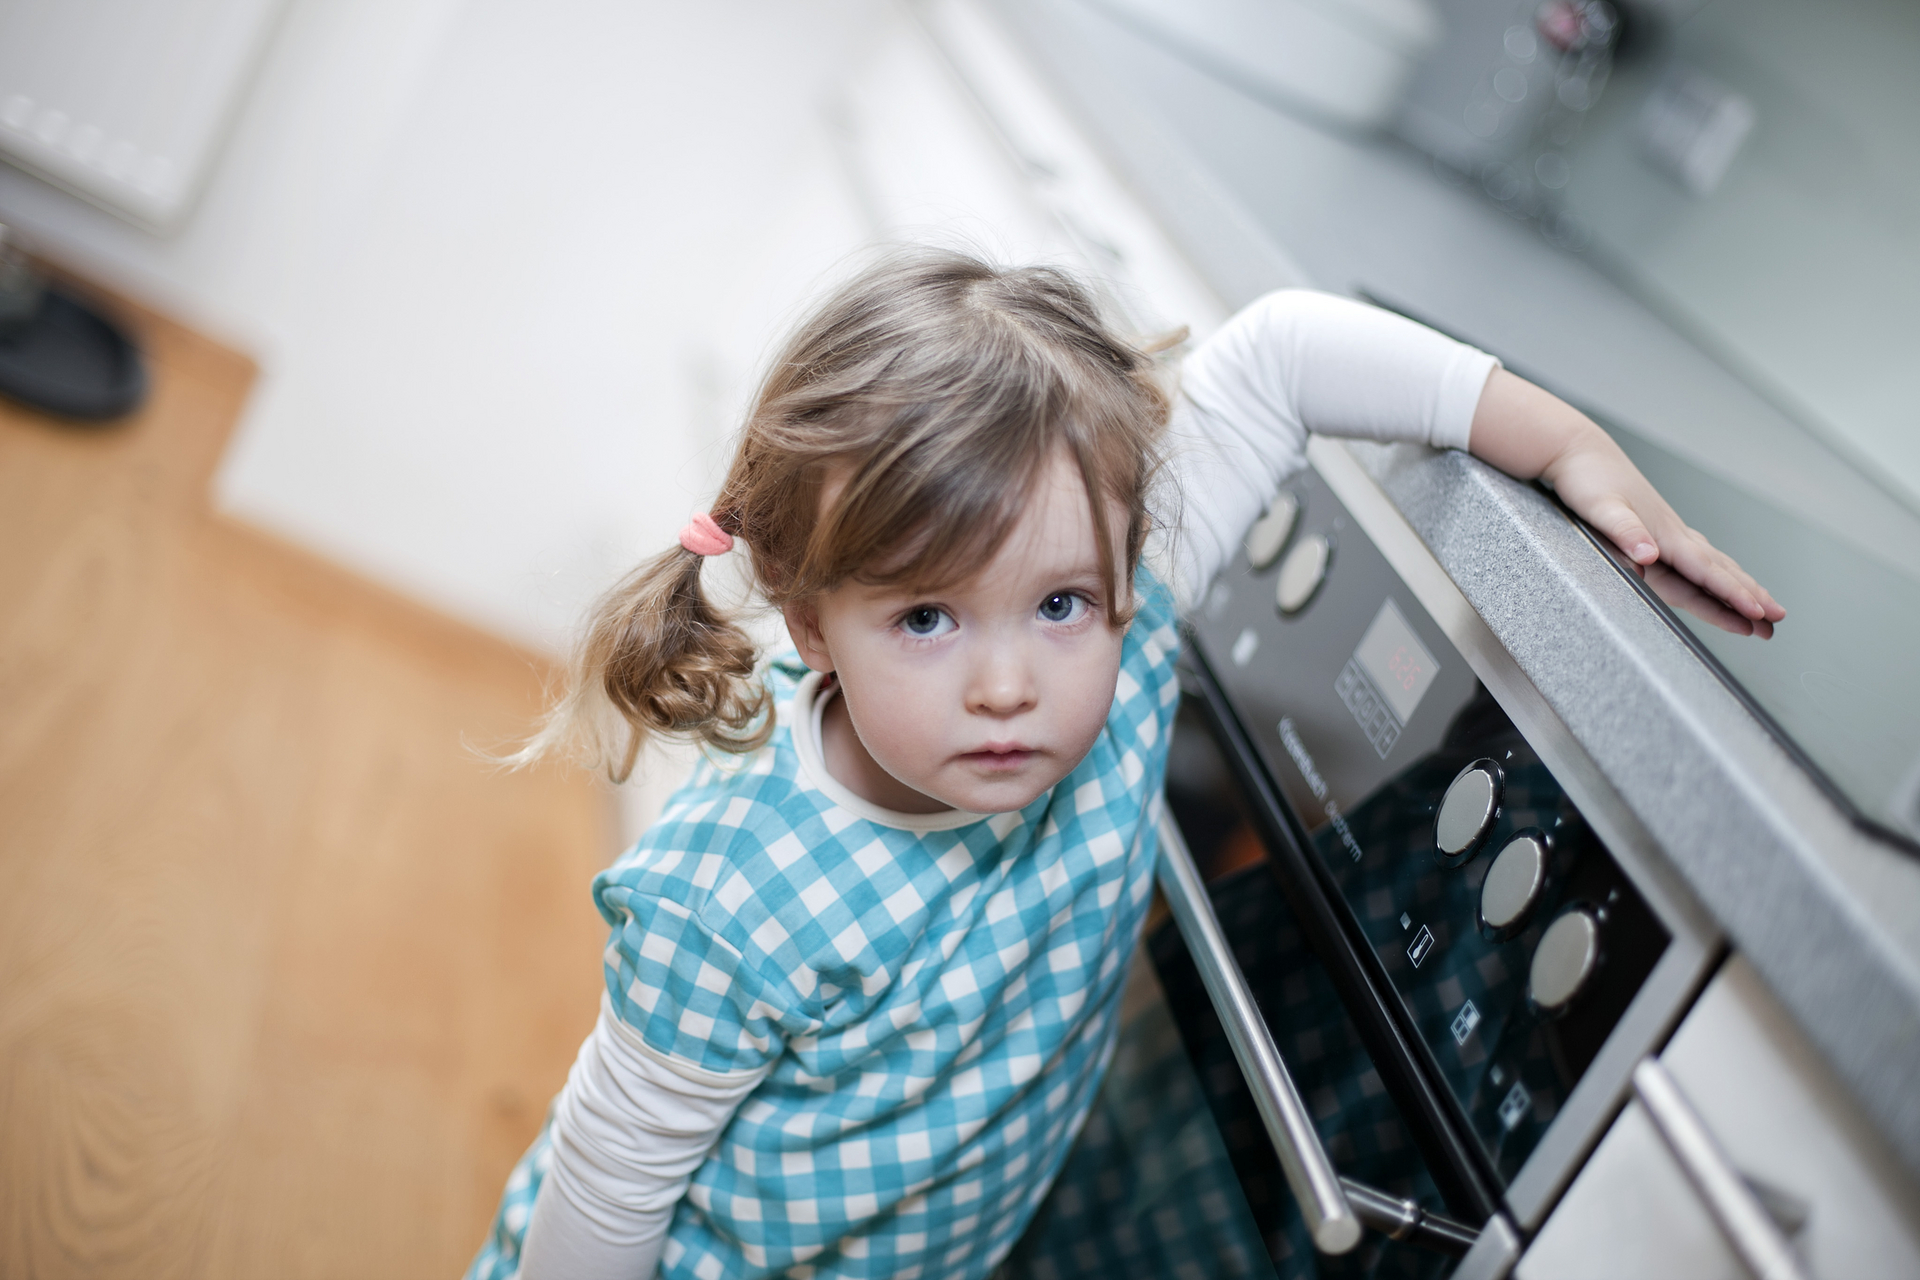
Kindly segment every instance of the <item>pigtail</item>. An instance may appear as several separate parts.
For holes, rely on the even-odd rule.
[[[561,749],[604,769],[615,783],[627,780],[645,743],[656,735],[693,739],[727,753],[746,753],[766,743],[773,729],[769,692],[755,674],[756,651],[747,634],[708,599],[700,581],[704,557],[677,546],[638,567],[597,602],[573,660],[567,690],[548,715],[542,729],[512,761],[521,764]]]

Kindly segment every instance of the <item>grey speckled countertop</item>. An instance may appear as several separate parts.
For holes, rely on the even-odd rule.
[[[1129,184],[1225,302],[1237,306],[1274,287],[1299,284],[1374,295],[1443,324],[1569,395],[1757,494],[1791,497],[1794,508],[1875,559],[1920,543],[1920,520],[1810,444],[1795,427],[1609,282],[1471,195],[1436,183],[1420,159],[1394,146],[1327,137],[1220,85],[1077,0],[999,0],[995,6]],[[1920,863],[1857,831],[1547,497],[1464,456],[1409,447],[1353,449],[1667,855],[1672,865],[1820,1048],[1909,1169],[1920,1172]]]

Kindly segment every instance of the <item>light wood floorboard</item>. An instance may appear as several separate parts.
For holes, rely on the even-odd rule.
[[[585,890],[613,840],[607,795],[589,779],[556,771],[501,774],[468,748],[505,743],[531,723],[547,673],[539,661],[207,512],[206,485],[254,377],[249,361],[157,316],[123,307],[151,355],[153,397],[135,421],[107,430],[75,429],[0,403],[0,1277],[455,1277],[480,1241],[508,1167],[532,1136],[595,1012],[604,931]]]

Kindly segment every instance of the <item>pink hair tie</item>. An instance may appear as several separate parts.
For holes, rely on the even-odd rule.
[[[711,556],[724,554],[733,548],[734,539],[719,526],[707,512],[696,512],[680,532],[678,538],[680,545],[687,550],[699,556]]]

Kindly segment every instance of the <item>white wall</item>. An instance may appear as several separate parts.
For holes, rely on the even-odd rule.
[[[950,2],[921,10],[992,82],[1021,146],[1049,151],[1044,169],[1016,163],[914,14],[888,0],[736,0],[700,5],[624,0],[293,0],[202,200],[171,238],[145,233],[14,170],[0,167],[0,216],[107,283],[145,296],[258,356],[263,375],[216,482],[219,506],[456,615],[529,645],[560,648],[588,600],[623,568],[664,545],[714,488],[729,436],[769,347],[813,295],[877,237],[958,241],[1004,257],[1089,261],[1057,216],[1065,200],[1076,225],[1119,221],[1101,240],[1154,236],[974,11]],[[1148,291],[1185,298],[1165,320],[1204,323],[1207,306],[1160,251]]]
[[[635,561],[664,547],[716,486],[726,446],[770,346],[816,294],[878,239],[938,240],[1012,259],[1046,258],[1099,273],[1144,327],[1216,324],[1217,305],[1102,167],[998,33],[965,0],[938,0],[912,12],[888,0],[729,0],[696,6],[626,0],[293,0],[203,198],[172,237],[152,236],[14,170],[0,167],[0,217],[106,283],[145,297],[258,357],[262,376],[215,483],[218,506],[459,617],[537,648],[561,649],[589,600]],[[629,807],[642,822],[675,769],[662,768]]]
[[[174,239],[154,239],[8,171],[0,211],[109,281],[147,294],[259,355],[264,375],[217,482],[219,505],[459,615],[524,642],[554,645],[610,567],[667,538],[707,487],[740,367],[751,364],[773,320],[868,231],[826,144],[817,107],[888,25],[881,3],[633,5],[594,0],[542,5],[416,0],[400,5],[304,0],[292,6],[207,196]]]

